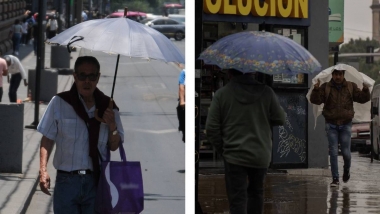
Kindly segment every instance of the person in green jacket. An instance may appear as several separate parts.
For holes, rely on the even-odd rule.
[[[207,138],[216,149],[219,154],[224,158],[225,176],[226,186],[230,209],[230,214],[263,213],[264,181],[271,160],[272,146],[272,126],[279,126],[284,124],[286,115],[279,103],[277,96],[271,88],[255,80],[253,74],[245,74],[231,68],[228,72],[231,81],[224,87],[218,90],[213,98],[209,111],[206,123],[206,128]]]

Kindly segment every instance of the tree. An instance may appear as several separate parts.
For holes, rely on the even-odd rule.
[[[351,39],[347,44],[343,44],[340,48],[339,53],[366,53],[366,50],[367,46],[373,46],[375,49],[380,47],[379,41],[371,39],[373,40],[368,39],[364,40],[360,38],[355,40]],[[374,63],[372,64],[366,64],[365,57],[360,57],[359,59],[358,57],[360,71],[375,80],[375,84],[379,84],[380,82],[379,72],[380,70],[380,62],[378,57],[374,57]],[[338,60],[341,62],[349,62],[351,58],[342,58]]]

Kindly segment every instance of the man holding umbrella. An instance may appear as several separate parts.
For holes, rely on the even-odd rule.
[[[340,143],[344,162],[343,182],[347,182],[350,178],[351,154],[350,148],[351,146],[351,132],[352,120],[354,116],[354,111],[353,102],[357,102],[363,104],[370,100],[369,83],[364,82],[362,91],[355,83],[346,80],[344,76],[345,74],[345,69],[343,64],[339,64],[333,67],[332,78],[329,82],[320,85],[320,80],[315,84],[310,96],[310,102],[317,105],[324,103],[323,111],[322,113],[325,118],[325,128],[329,144],[329,150],[331,170],[333,180],[330,186],[335,187],[339,186],[338,158],[338,143]]]
[[[37,128],[38,131],[44,135],[41,140],[40,153],[40,183],[41,191],[46,194],[51,195],[48,189],[50,189],[50,179],[47,169],[47,163],[55,141],[56,143],[56,152],[54,158],[53,164],[57,171],[53,205],[55,214],[80,213],[87,214],[94,213],[96,192],[96,188],[100,172],[99,159],[105,160],[108,149],[115,151],[123,141],[124,137],[124,133],[119,112],[117,107],[113,101],[96,87],[98,83],[100,75],[100,65],[96,58],[89,56],[82,56],[77,59],[74,66],[74,78],[75,82],[70,91],[63,92],[52,98]],[[102,123],[95,119],[97,113],[96,108],[103,119]]]
[[[270,87],[260,83],[254,79],[254,75],[250,74],[245,74],[233,69],[229,70],[230,81],[227,85],[217,91],[214,96],[210,107],[206,123],[206,128],[207,138],[217,150],[224,157],[225,176],[226,186],[230,209],[230,214],[250,214],[254,213],[261,214],[263,211],[264,193],[264,179],[271,160],[272,146],[272,126],[276,126],[283,125],[285,121],[285,113],[279,103],[277,96]]]

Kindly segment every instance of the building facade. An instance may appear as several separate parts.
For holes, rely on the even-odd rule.
[[[314,1],[302,1],[298,0],[286,1],[267,1],[251,0],[251,8],[244,8],[243,1],[236,1],[227,5],[221,1],[204,0],[195,4],[195,53],[197,59],[202,51],[218,39],[230,34],[243,31],[262,30],[279,34],[289,37],[303,46],[321,63],[323,68],[328,67],[329,42],[328,0]],[[287,108],[287,113],[293,115],[287,118],[291,125],[273,129],[273,146],[271,167],[276,168],[328,168],[327,137],[320,137],[325,134],[323,117],[319,117],[316,128],[314,128],[314,118],[311,107],[305,96],[311,85],[311,80],[317,73],[294,77],[279,75],[261,75],[261,80],[272,87],[285,107],[292,106],[303,113],[296,114]],[[204,65],[199,59],[195,61],[196,74],[196,117],[196,159],[200,167],[219,167],[224,163],[218,159],[218,155],[212,147],[207,142],[204,127],[208,109],[215,91],[226,83],[226,77],[223,71],[216,66]],[[321,11],[326,11],[325,16]],[[299,80],[294,82],[293,78]]]
[[[372,11],[372,22],[373,26],[372,31],[372,38],[380,42],[380,5],[379,0],[373,0],[372,3],[371,7]]]
[[[26,2],[22,0],[0,0],[0,55],[4,54],[12,48],[12,42],[10,37],[9,39],[9,32],[16,19],[22,19],[25,11],[24,9],[26,5]]]

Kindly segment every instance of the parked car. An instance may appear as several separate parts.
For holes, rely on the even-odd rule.
[[[169,38],[173,38],[178,41],[179,41],[185,38],[185,25],[181,23],[170,18],[164,17],[161,17],[157,18],[148,18],[144,20],[141,21],[141,23],[151,27],[160,32]]]
[[[356,151],[356,149],[359,153],[366,154],[367,154],[371,152],[371,138],[370,131],[371,121],[366,121],[368,122],[362,122],[352,123],[351,134],[351,151]]]
[[[127,11],[127,18],[128,18],[135,21],[140,22],[145,19],[147,18],[147,14],[142,12],[136,11]],[[124,12],[114,12],[105,17],[106,18],[120,18],[124,17]]]
[[[185,15],[175,14],[169,14],[169,15],[168,17],[181,23],[185,25]]]

